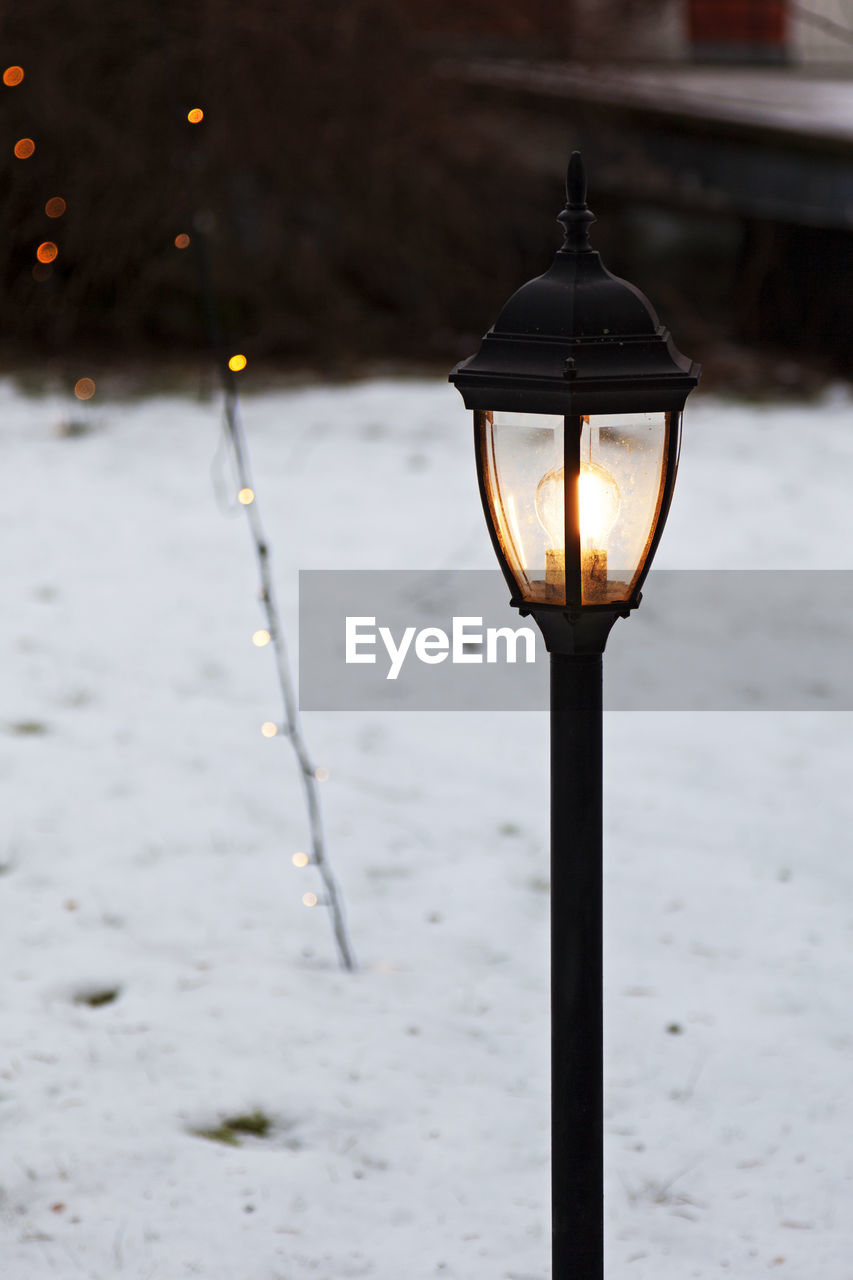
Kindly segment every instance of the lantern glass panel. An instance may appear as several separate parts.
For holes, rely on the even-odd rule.
[[[524,600],[565,604],[565,561],[563,528],[554,527],[554,518],[562,525],[562,494],[559,495],[559,517],[551,500],[547,505],[537,495],[543,476],[557,473],[563,465],[564,416],[481,411],[476,414],[482,474],[489,515],[500,551]]]
[[[576,416],[536,415],[497,411],[477,413],[478,444],[488,512],[499,548],[523,599],[535,603],[566,604],[566,466],[572,483],[576,485],[576,542],[569,547],[569,580],[583,605],[628,602],[645,565],[661,512],[670,450],[677,450],[678,415],[661,412]]]
[[[593,415],[583,418],[580,439],[580,511],[582,600],[583,604],[628,600],[644,567],[661,510],[669,449],[677,446],[677,441],[670,439],[673,424],[677,426],[678,415],[659,412]]]

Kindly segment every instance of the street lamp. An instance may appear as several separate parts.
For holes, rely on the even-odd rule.
[[[521,287],[507,302],[475,355],[457,365],[449,376],[474,414],[476,461],[481,496],[494,548],[511,591],[511,604],[538,623],[550,655],[551,687],[552,1280],[602,1280],[603,1268],[602,873],[602,654],[612,625],[636,607],[669,510],[678,464],[681,412],[701,370],[678,351],[640,290],[608,272],[587,239],[594,216],[586,206],[586,180],[580,153],[573,152],[568,168],[566,208],[558,215],[566,237],[549,270]]]

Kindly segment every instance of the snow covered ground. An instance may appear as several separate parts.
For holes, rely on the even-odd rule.
[[[316,873],[290,864],[308,837],[298,778],[286,741],[261,737],[259,724],[280,715],[270,651],[250,643],[262,619],[243,511],[224,512],[214,493],[235,489],[220,457],[218,405],[178,398],[98,399],[83,407],[55,393],[31,398],[0,384],[0,451],[3,475],[0,907],[4,1009],[0,1031],[0,1272],[5,1280],[172,1280],[191,1275],[216,1280],[546,1280],[548,1265],[547,721],[539,714],[310,714],[304,723],[314,757],[332,775],[322,789],[331,860],[342,886],[360,972],[339,971],[324,908],[301,905]],[[853,1278],[851,1119],[853,923],[851,716],[767,713],[608,713],[606,725],[607,1202],[609,1275],[647,1280],[765,1276]],[[251,396],[247,372],[242,406],[290,639],[295,639],[298,568],[489,568],[493,563],[474,481],[468,421],[455,392],[441,382],[388,381]],[[819,406],[750,407],[693,397],[674,507],[657,563],[665,567],[853,568],[853,405],[837,390]],[[256,1111],[270,1122],[265,1136],[202,1135]],[[88,430],[58,433],[70,417]]]

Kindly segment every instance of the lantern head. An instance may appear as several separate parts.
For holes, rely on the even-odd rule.
[[[449,376],[474,414],[476,456],[482,500],[495,550],[512,592],[511,604],[536,618],[551,652],[601,652],[615,619],[635,609],[668,512],[677,469],[682,408],[701,371],[698,366],[679,353],[646,297],[634,286],[608,272],[588,242],[589,225],[596,220],[586,205],[586,182],[580,153],[574,152],[567,172],[567,204],[560,216],[566,237],[548,272],[522,286],[505,305],[477,354],[458,364]]]

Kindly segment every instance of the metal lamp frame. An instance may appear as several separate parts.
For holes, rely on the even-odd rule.
[[[586,177],[580,153],[573,152],[567,171],[567,205],[559,217],[565,228],[565,240],[548,272],[524,285],[507,302],[475,355],[459,363],[449,376],[475,414],[475,446],[478,481],[495,553],[512,592],[511,602],[524,616],[533,615],[551,653],[602,652],[612,625],[639,605],[642,586],[658,545],[670,507],[678,464],[681,413],[688,394],[699,381],[700,367],[679,352],[645,296],[636,287],[610,274],[588,242],[589,225],[596,220],[586,205]],[[582,603],[576,488],[581,424],[585,415],[661,412],[667,414],[667,453],[660,499],[644,561],[628,601]],[[566,604],[562,605],[524,599],[506,559],[489,508],[477,411],[502,411],[563,416]]]
[[[586,182],[580,153],[572,153],[567,176],[567,206],[559,216],[565,230],[565,241],[548,272],[525,285],[507,302],[477,354],[457,365],[449,377],[474,412],[478,483],[492,542],[511,593],[511,604],[537,621],[551,656],[551,888],[552,1280],[604,1280],[603,1155],[602,852],[602,656],[614,620],[636,608],[669,511],[678,466],[681,410],[699,378],[700,368],[679,352],[641,291],[608,273],[587,241],[593,216],[586,206]],[[653,412],[669,414],[663,480],[643,564],[626,601],[582,602],[578,487],[583,416]],[[480,430],[475,417],[482,410],[563,416],[565,605],[531,600],[521,594],[492,518]]]

